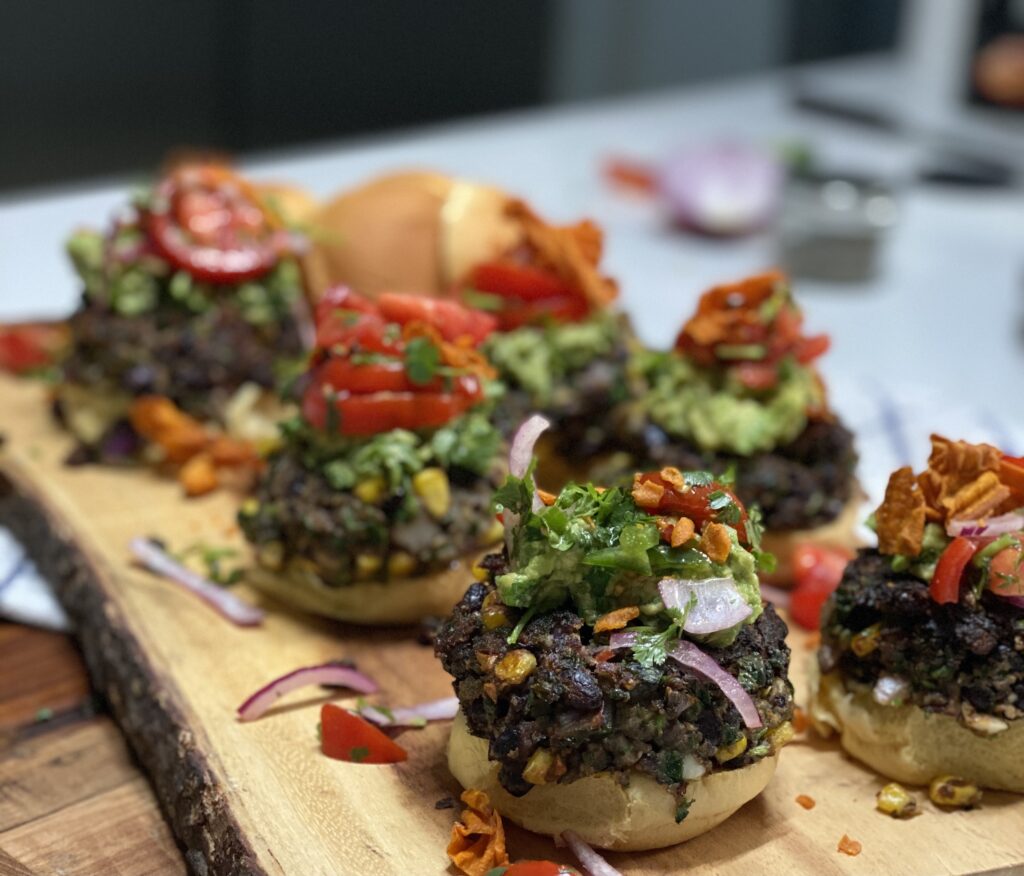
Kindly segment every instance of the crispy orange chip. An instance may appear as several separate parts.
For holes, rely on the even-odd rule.
[[[814,798],[800,793],[794,800],[802,807],[807,810],[813,809],[817,803]]]
[[[973,481],[960,489],[954,495],[942,501],[950,518],[979,519],[993,513],[1010,497],[1011,492],[1009,488],[1001,483],[998,475],[991,471],[986,471]]]
[[[636,474],[632,489],[632,496],[636,504],[642,508],[652,509],[657,508],[665,492],[665,487],[657,482],[645,480],[644,475]]]
[[[890,476],[883,501],[876,513],[876,527],[880,552],[889,555],[901,554],[915,556],[921,552],[924,532],[926,499],[909,465],[897,470]]]
[[[931,437],[932,447],[927,470],[921,475],[920,482],[928,506],[943,515],[943,520],[953,509],[949,503],[956,494],[987,472],[998,473],[1002,454],[997,448],[987,444],[973,444],[963,441],[951,441],[934,433]]]
[[[837,845],[837,850],[849,856],[853,857],[859,855],[862,850],[862,845],[859,841],[855,840],[844,834]]]
[[[672,547],[678,547],[689,541],[695,535],[695,523],[689,518],[685,517],[681,517],[676,523],[672,530],[669,541]]]
[[[704,527],[700,541],[700,548],[713,562],[720,563],[726,562],[732,547],[732,543],[729,533],[729,527],[719,523],[710,523]]]
[[[552,506],[557,499],[556,495],[544,490],[538,488],[536,492],[541,501],[547,506]]]
[[[602,616],[595,622],[594,629],[594,634],[610,630],[615,630],[623,628],[632,620],[639,616],[640,612],[638,606],[628,606],[611,611]]]
[[[678,491],[683,492],[687,491],[687,485],[684,477],[680,471],[674,467],[664,467],[660,472],[662,479],[669,485]]]
[[[207,447],[211,438],[201,423],[179,409],[170,399],[163,396],[149,395],[134,399],[129,414],[131,423],[136,432],[147,440],[161,447],[170,462],[183,463]]]
[[[492,869],[510,864],[505,845],[505,836],[501,816],[491,805],[486,792],[469,788],[461,794],[461,799],[466,806],[461,816],[461,820],[453,825],[447,854],[457,869],[468,876],[482,876]]]

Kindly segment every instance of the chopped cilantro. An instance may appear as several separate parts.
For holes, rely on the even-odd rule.
[[[691,487],[702,486],[709,486],[715,481],[715,477],[711,472],[705,471],[693,471],[683,473],[683,479],[686,485]]]
[[[440,363],[440,352],[436,345],[425,337],[415,337],[406,342],[405,357],[405,366],[408,377],[415,384],[422,385],[431,382],[437,374]]]
[[[677,804],[675,815],[675,820],[677,824],[682,822],[687,816],[693,801],[684,799]]]

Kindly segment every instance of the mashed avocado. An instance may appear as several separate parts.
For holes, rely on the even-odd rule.
[[[659,354],[642,359],[638,365],[647,378],[650,388],[645,403],[650,419],[674,437],[690,440],[703,450],[729,452],[744,456],[769,451],[796,438],[807,425],[807,409],[823,402],[822,390],[811,369],[792,363],[783,369],[778,385],[770,390],[756,392],[746,388],[724,370],[700,367],[675,354]]]
[[[620,325],[614,316],[603,313],[578,323],[554,323],[544,326],[532,326],[492,335],[482,347],[486,355],[499,371],[503,380],[530,393],[535,404],[542,407],[550,403],[555,386],[568,375],[583,368],[596,358],[609,355],[617,345]]]

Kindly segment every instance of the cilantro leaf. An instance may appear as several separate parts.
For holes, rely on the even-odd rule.
[[[405,364],[406,372],[411,382],[418,385],[429,383],[436,376],[440,362],[440,351],[427,337],[415,337],[407,342],[405,352]]]

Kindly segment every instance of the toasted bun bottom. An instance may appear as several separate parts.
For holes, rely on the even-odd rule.
[[[255,565],[246,573],[246,583],[290,606],[314,614],[361,625],[381,625],[417,623],[429,616],[447,616],[472,582],[471,567],[484,552],[458,561],[445,570],[427,575],[385,582],[360,582],[341,587],[328,587],[314,570],[291,565],[278,573]]]
[[[791,586],[793,582],[793,553],[798,545],[809,544],[855,550],[862,545],[855,531],[860,520],[862,503],[865,497],[859,485],[855,485],[853,494],[837,517],[829,523],[818,527],[798,530],[766,530],[762,538],[762,549],[775,555],[777,562],[776,570],[768,575],[761,574],[762,581],[776,585]]]
[[[625,788],[609,775],[590,776],[570,783],[535,786],[522,798],[513,797],[499,784],[498,765],[488,760],[488,741],[471,735],[461,710],[454,720],[448,751],[449,769],[462,786],[485,791],[498,812],[530,831],[555,836],[572,829],[588,844],[608,849],[638,851],[670,846],[703,834],[723,821],[764,789],[776,769],[777,754],[740,769],[716,773],[687,783],[687,797],[693,801],[683,822],[675,823],[676,797],[648,775],[633,771]]]
[[[991,736],[981,736],[961,725],[954,717],[927,712],[916,706],[882,706],[873,700],[871,690],[865,687],[848,688],[838,673],[821,676],[817,669],[817,661],[812,659],[810,714],[816,728],[826,736],[835,731],[840,734],[840,743],[847,752],[885,776],[910,784],[926,784],[939,775],[952,774],[986,788],[1024,793],[1024,720],[1010,721],[1008,729]]]

